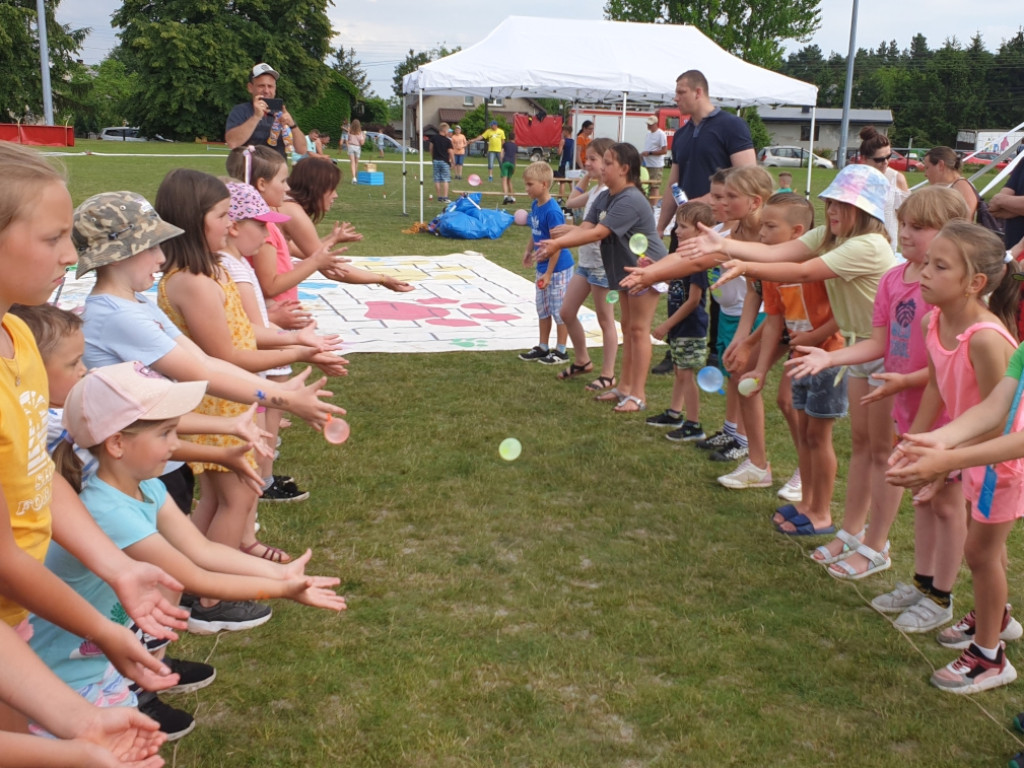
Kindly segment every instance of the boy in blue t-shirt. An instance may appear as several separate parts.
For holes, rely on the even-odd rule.
[[[646,419],[648,425],[659,427],[674,427],[665,437],[674,441],[694,441],[706,438],[699,419],[700,398],[695,374],[706,364],[708,319],[704,299],[709,286],[707,270],[702,270],[692,275],[671,281],[668,293],[668,318],[652,330],[652,336],[660,340],[668,338],[675,375],[670,407],[662,413]],[[678,208],[676,216],[676,235],[679,242],[699,235],[698,223],[713,227],[715,219],[711,206],[698,202],[689,202]]]
[[[523,259],[523,266],[536,265],[536,303],[539,319],[539,344],[518,356],[523,360],[535,360],[547,365],[563,364],[569,357],[566,351],[567,329],[561,318],[560,313],[566,289],[572,275],[574,264],[570,250],[562,248],[557,257],[535,262],[534,253],[537,243],[552,238],[551,229],[565,223],[564,215],[560,206],[551,196],[550,190],[553,180],[552,168],[546,162],[536,162],[527,167],[523,174],[527,193],[533,201],[529,218],[532,232]],[[556,325],[557,347],[549,350],[548,342],[553,318]]]

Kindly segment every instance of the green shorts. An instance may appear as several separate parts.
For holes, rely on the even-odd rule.
[[[502,178],[510,178],[514,175],[515,164],[511,162],[502,162],[500,169],[500,174]]]
[[[678,369],[692,369],[699,370],[705,366],[708,354],[707,337],[692,338],[680,337],[669,339],[671,357],[674,367]]]

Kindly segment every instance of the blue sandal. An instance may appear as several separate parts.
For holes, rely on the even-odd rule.
[[[791,536],[812,536],[819,535],[834,534],[836,529],[833,523],[821,528],[815,528],[811,520],[806,515],[798,514],[790,517],[788,521],[796,528],[792,531],[784,530],[778,525],[775,526],[779,533]]]

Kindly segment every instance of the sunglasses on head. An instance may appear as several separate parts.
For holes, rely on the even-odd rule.
[[[891,153],[884,156],[874,157],[869,158],[870,161],[874,163],[879,164],[884,162],[888,162],[892,157],[892,153]]]

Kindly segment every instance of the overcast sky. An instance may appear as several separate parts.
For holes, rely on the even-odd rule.
[[[589,19],[602,18],[605,0],[571,0],[557,4],[549,0],[520,0],[513,4],[458,0],[427,4],[417,0],[339,0],[327,10],[336,34],[333,45],[354,48],[377,94],[386,98],[392,94],[391,83],[395,66],[404,59],[410,48],[419,52],[442,44],[466,48],[480,41],[508,15]],[[932,49],[939,47],[947,37],[957,36],[965,45],[976,31],[981,33],[988,49],[994,52],[1002,41],[1015,35],[1022,22],[1020,0],[989,0],[978,7],[960,0],[902,0],[859,0],[858,47],[875,48],[881,42],[895,40],[900,48],[907,48],[913,35],[923,33]],[[80,55],[88,63],[98,63],[118,41],[110,25],[110,16],[121,5],[120,0],[63,0],[58,9],[58,21],[76,28],[92,28]],[[849,42],[852,0],[821,0],[822,24],[812,41],[821,47],[826,56],[832,51],[846,52]],[[574,35],[571,23],[564,23],[565,45],[586,45]],[[805,44],[787,40],[786,50],[796,50]]]

